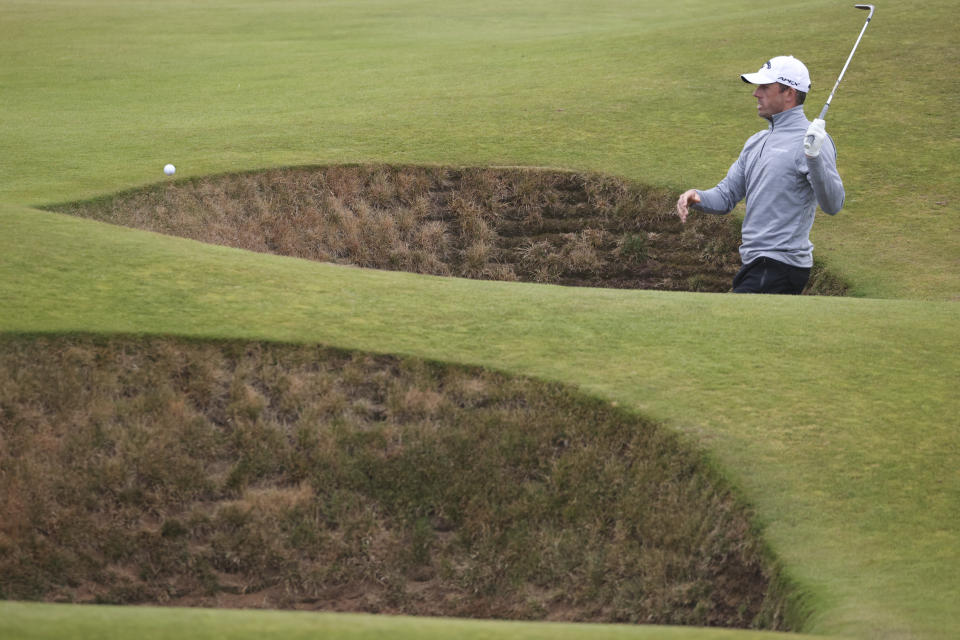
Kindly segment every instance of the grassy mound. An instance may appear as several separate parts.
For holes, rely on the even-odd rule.
[[[534,169],[388,167],[379,165],[289,169],[211,177],[172,183],[85,203],[56,206],[54,210],[114,223],[249,250],[374,268],[459,277],[603,287],[724,292],[739,267],[739,229],[731,218],[701,215],[682,225],[674,212],[677,194],[606,176]],[[847,287],[817,265],[808,293],[843,294]]]
[[[475,369],[313,347],[229,341],[200,342],[164,338],[10,338],[0,343],[0,408],[5,426],[0,456],[0,599],[319,609],[474,617],[782,627],[782,593],[771,586],[773,571],[741,505],[698,457],[665,430],[604,402],[585,398],[565,387]]]

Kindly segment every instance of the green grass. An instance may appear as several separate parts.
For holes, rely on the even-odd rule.
[[[828,129],[837,140],[847,193],[846,210],[815,225],[816,253],[867,299],[807,299],[581,290],[518,284],[482,283],[340,268],[206,246],[36,211],[30,206],[100,195],[160,180],[163,163],[174,162],[185,176],[280,165],[367,161],[558,166],[608,172],[666,187],[711,186],[722,177],[746,136],[760,128],[748,90],[736,77],[777,53],[792,53],[808,62],[816,84],[808,114],[820,108],[862,23],[863,13],[825,0],[765,7],[749,2],[496,2],[473,6],[430,1],[306,2],[33,2],[5,0],[0,6],[0,78],[5,102],[0,128],[0,330],[7,332],[133,332],[317,342],[481,365],[566,382],[666,422],[705,448],[757,508],[772,546],[808,593],[815,614],[808,631],[858,637],[950,637],[959,626],[960,494],[957,380],[960,315],[957,90],[947,71],[957,67],[955,6],[948,1],[880,6],[828,115]],[[93,634],[149,620],[134,631],[143,637],[184,636],[181,612],[74,609],[4,604],[0,632],[57,637],[67,625],[93,625]],[[196,612],[195,637],[249,615],[263,625],[341,624],[330,619]],[[677,631],[683,637],[710,637],[706,631]]]
[[[814,80],[809,111],[818,111],[849,52],[865,14],[826,0],[780,4],[774,10],[741,0],[690,0],[666,6],[653,2],[493,2],[470,8],[426,0],[311,3],[305,1],[109,2],[98,0],[46,3],[7,0],[2,9],[0,72],[7,107],[0,131],[7,148],[0,201],[39,203],[89,196],[160,179],[163,163],[174,162],[185,176],[286,164],[375,160],[410,163],[516,164],[595,169],[674,188],[712,185],[721,179],[746,136],[762,127],[746,87],[737,76],[786,48],[808,63]],[[958,254],[960,159],[954,85],[941,71],[958,65],[953,3],[937,0],[918,8],[901,4],[880,6],[828,115],[828,129],[837,140],[848,197],[845,212],[817,223],[818,253],[855,281],[862,296],[956,299],[960,292],[949,256]],[[796,28],[767,29],[774,14],[778,24],[797,24]]]
[[[671,423],[707,445],[758,508],[774,548],[816,600],[815,630],[869,635],[884,629],[936,632],[955,624],[953,567],[958,561],[957,469],[954,380],[958,311],[956,304],[911,301],[773,298],[590,290],[437,278],[339,267],[242,252],[49,214],[9,212],[4,254],[13,255],[33,237],[30,258],[1,276],[12,283],[3,331],[71,332],[91,327],[108,332],[266,338],[308,342],[466,362],[568,382]],[[779,388],[777,396],[755,396],[754,388]]]
[[[70,637],[77,640],[139,637],[160,640],[190,638],[198,640],[229,638],[239,640],[280,638],[287,640],[314,638],[341,638],[347,640],[375,640],[387,637],[399,640],[423,640],[457,638],[476,640],[507,638],[518,640],[559,640],[589,638],[600,640],[687,640],[693,636],[698,640],[773,640],[786,637],[802,640],[813,636],[713,629],[699,629],[694,632],[680,627],[507,622],[342,614],[319,615],[301,612],[220,611],[196,609],[158,609],[131,607],[40,605],[0,602],[0,628],[10,640],[29,640],[63,636],[65,628]]]

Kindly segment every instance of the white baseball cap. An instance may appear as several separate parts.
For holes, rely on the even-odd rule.
[[[810,77],[806,66],[800,61],[792,56],[778,56],[766,61],[756,73],[742,74],[741,78],[744,82],[754,84],[768,84],[777,82],[805,93],[810,91]]]

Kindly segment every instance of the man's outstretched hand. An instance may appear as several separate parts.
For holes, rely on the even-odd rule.
[[[694,188],[683,193],[680,197],[677,203],[677,213],[684,224],[689,212],[689,206],[700,202],[700,197]]]

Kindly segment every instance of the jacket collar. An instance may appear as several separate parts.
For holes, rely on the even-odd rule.
[[[797,105],[795,107],[773,115],[770,120],[770,128],[772,129],[776,127],[785,125],[798,118],[802,118],[806,122],[806,117],[803,110],[803,105]]]

